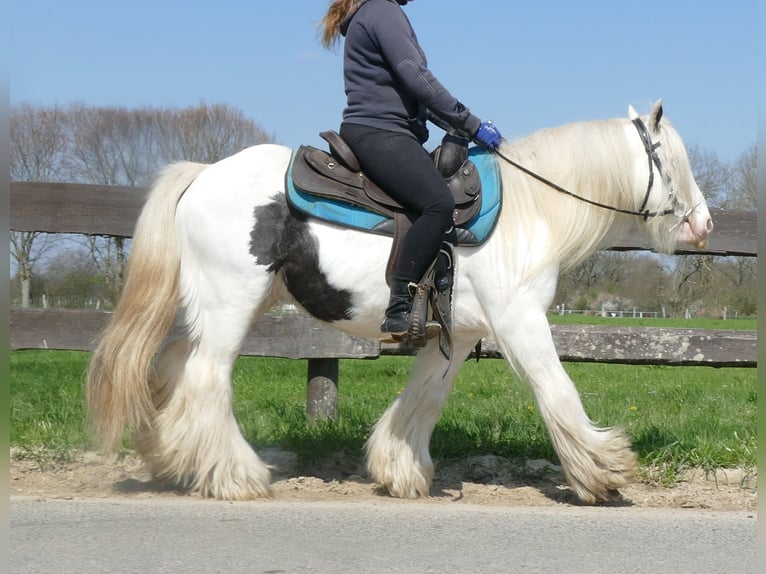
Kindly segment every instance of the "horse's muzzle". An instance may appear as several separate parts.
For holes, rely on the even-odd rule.
[[[710,233],[714,230],[714,225],[709,213],[706,209],[704,213],[694,213],[683,221],[680,231],[680,235],[679,242],[691,246],[698,250],[704,250],[707,246]]]

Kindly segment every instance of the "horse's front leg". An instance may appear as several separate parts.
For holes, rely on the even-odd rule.
[[[570,486],[582,502],[589,504],[608,500],[614,497],[614,491],[630,482],[636,470],[637,461],[629,440],[621,428],[597,428],[586,414],[575,386],[559,361],[544,308],[532,297],[518,296],[500,313],[489,313],[498,348],[531,387],[566,477]]]
[[[429,450],[430,438],[453,385],[457,372],[476,341],[470,338],[462,341],[453,341],[454,347],[453,352],[454,360],[450,366],[442,356],[434,339],[417,355],[409,385],[378,420],[366,445],[368,471],[372,479],[392,496],[403,498],[429,497],[434,471],[434,467]]]

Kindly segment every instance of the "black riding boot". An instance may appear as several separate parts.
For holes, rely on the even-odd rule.
[[[391,281],[391,289],[389,302],[385,314],[385,319],[380,328],[382,341],[400,341],[406,338],[408,330],[410,326],[413,297],[417,287],[416,283],[394,278]]]

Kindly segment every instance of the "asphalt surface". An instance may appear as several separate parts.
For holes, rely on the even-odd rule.
[[[14,573],[167,572],[202,573],[210,572],[279,574],[306,573],[526,573],[723,573],[749,574],[757,572],[756,514],[752,512],[719,512],[692,510],[569,507],[520,508],[461,505],[445,506],[384,499],[380,503],[228,502],[183,499],[143,500],[100,499],[66,500],[13,496],[10,500],[10,571]]]

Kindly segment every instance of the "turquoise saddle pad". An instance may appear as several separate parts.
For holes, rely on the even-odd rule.
[[[288,202],[292,207],[307,215],[327,222],[368,232],[389,235],[393,233],[392,220],[384,216],[354,205],[338,200],[323,198],[305,192],[296,188],[293,183],[292,172],[295,154],[293,154],[286,176],[286,190]],[[501,208],[502,186],[497,161],[489,151],[473,146],[469,151],[468,158],[475,164],[480,176],[482,188],[482,204],[478,213],[458,231],[459,245],[480,245],[488,238],[496,223]]]

